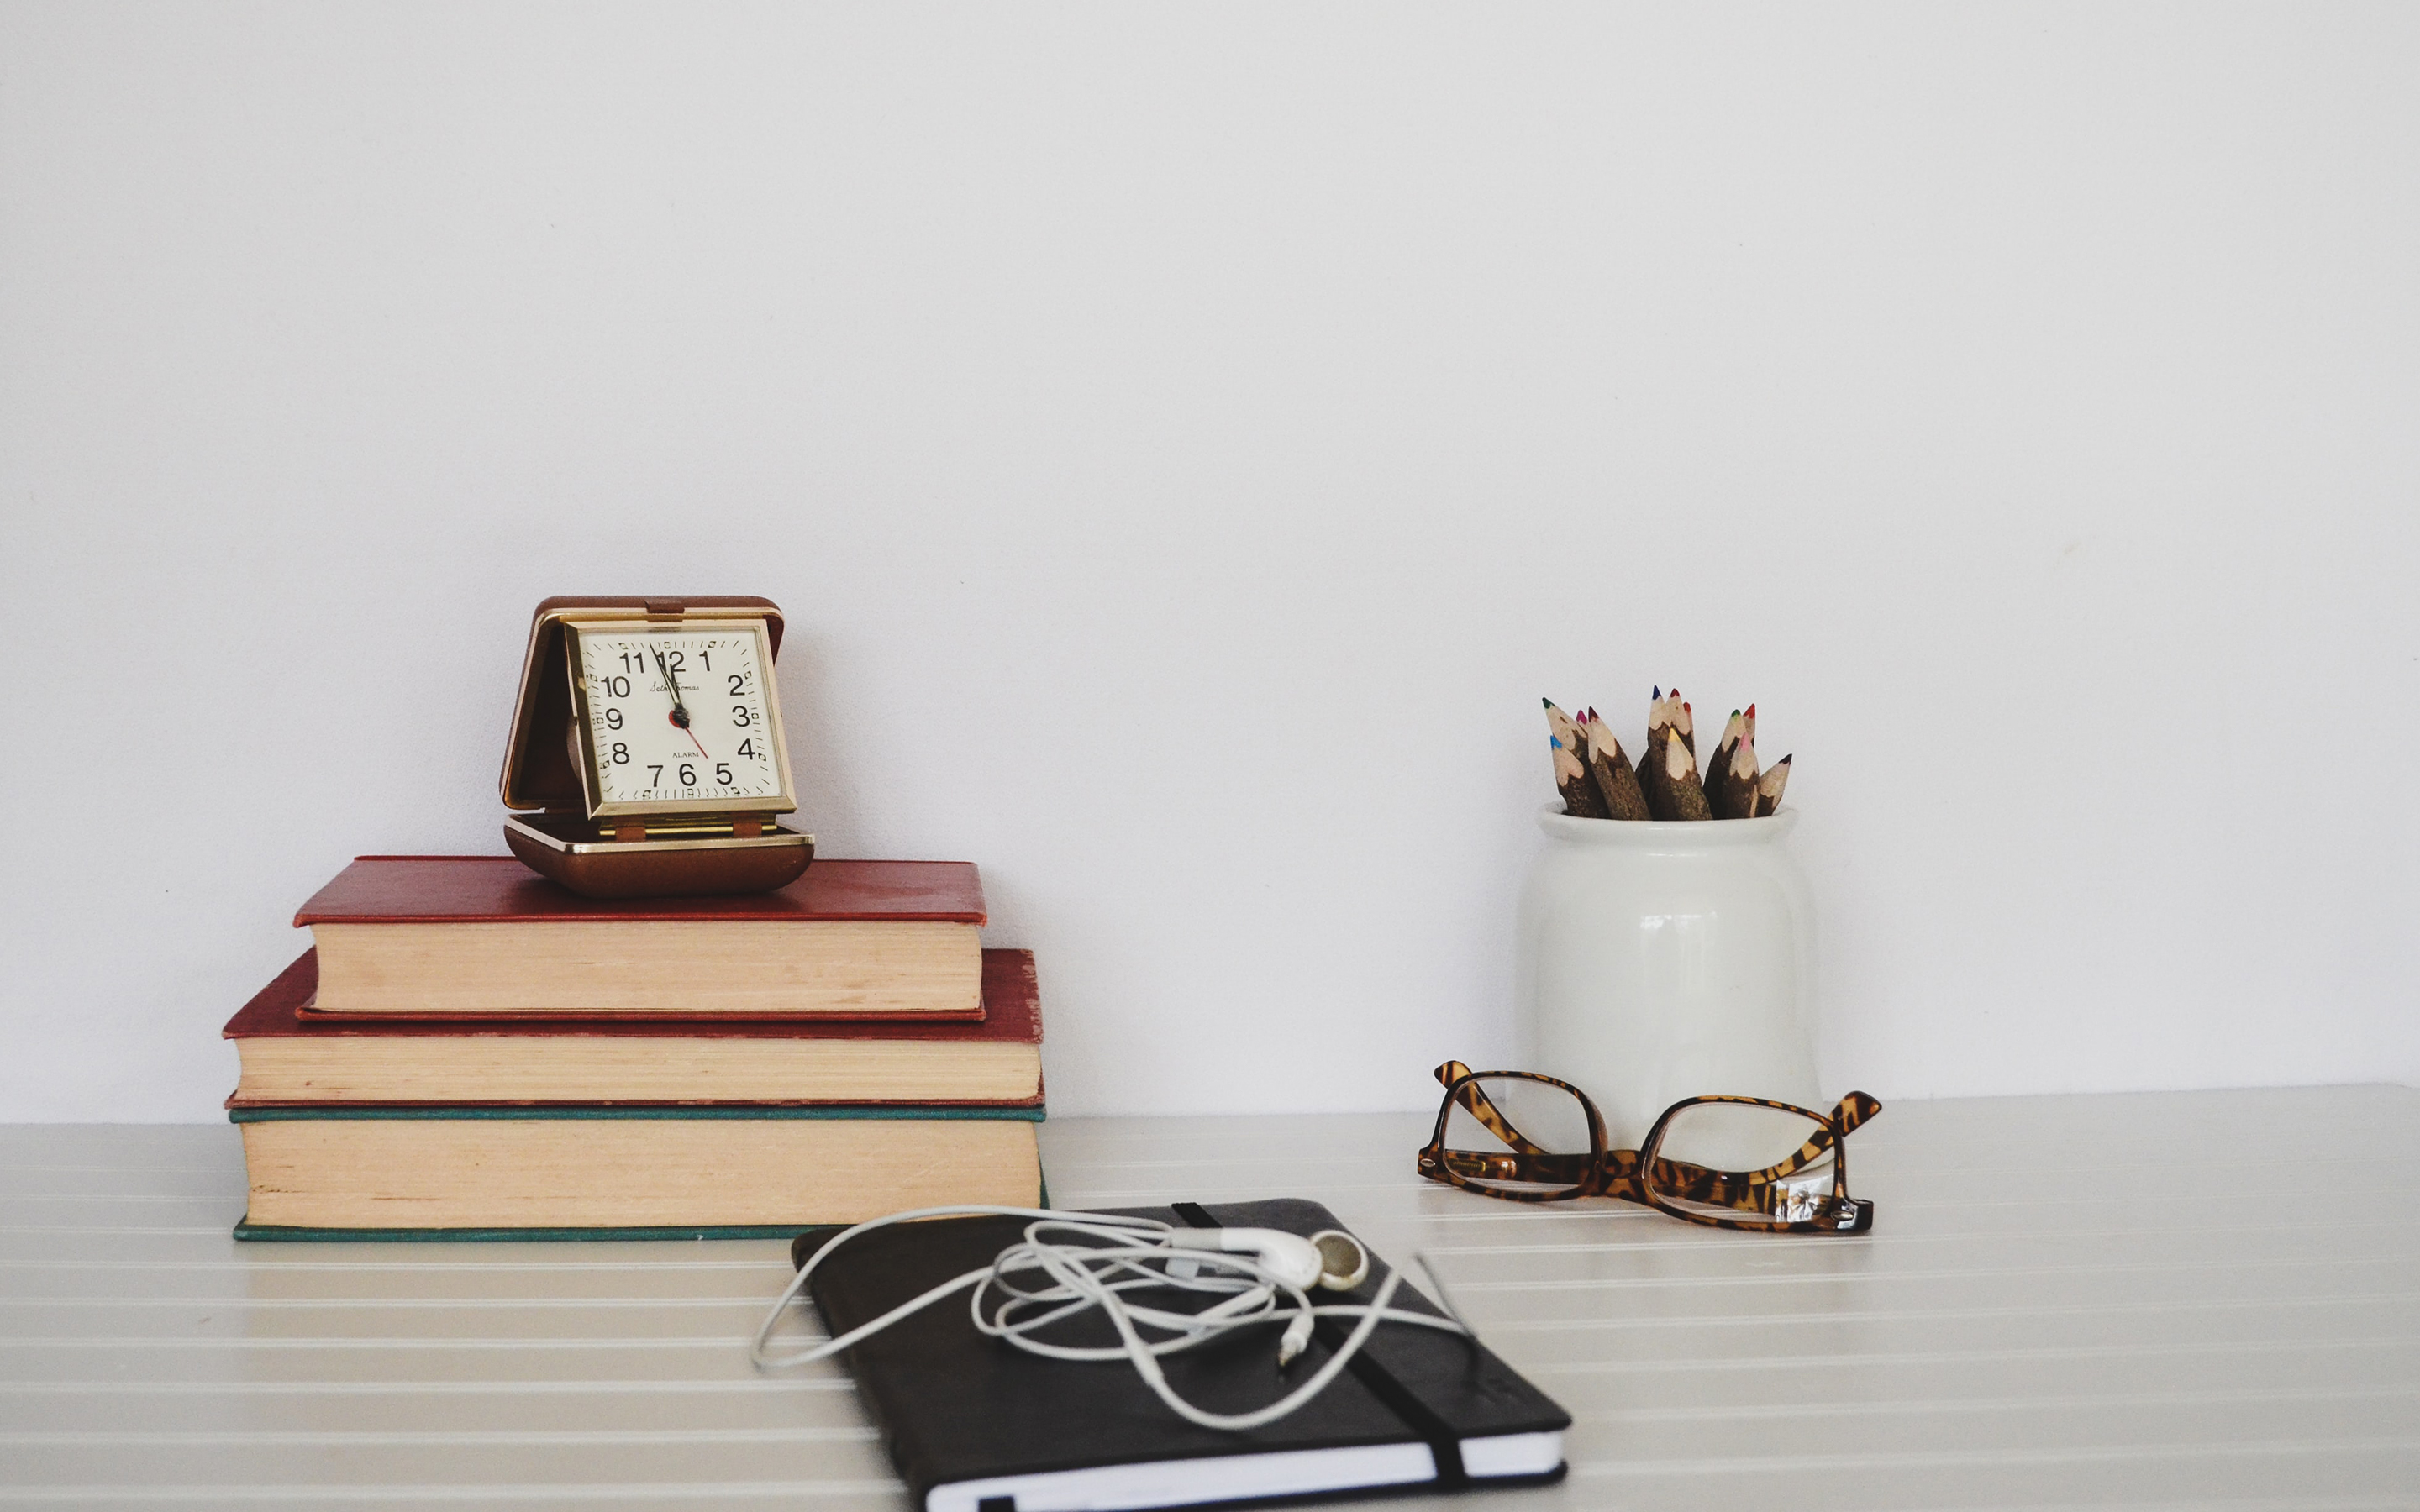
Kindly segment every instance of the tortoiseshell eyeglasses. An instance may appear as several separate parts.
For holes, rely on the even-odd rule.
[[[1699,1096],[1675,1103],[1656,1119],[1639,1150],[1609,1150],[1604,1119],[1587,1096],[1570,1084],[1534,1072],[1475,1072],[1450,1060],[1434,1072],[1446,1088],[1432,1138],[1417,1158],[1419,1174],[1478,1194],[1516,1201],[1546,1202],[1603,1195],[1636,1201],[1690,1222],[1734,1229],[1795,1233],[1860,1233],[1871,1227],[1874,1204],[1850,1196],[1846,1189],[1845,1137],[1882,1109],[1877,1099],[1852,1091],[1827,1115],[1782,1103],[1737,1096]]]

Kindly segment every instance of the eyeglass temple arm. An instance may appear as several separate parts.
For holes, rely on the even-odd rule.
[[[1525,1155],[1547,1156],[1551,1153],[1523,1135],[1492,1102],[1474,1080],[1451,1093],[1452,1100],[1461,1105],[1488,1131],[1515,1150]],[[1451,1088],[1456,1081],[1471,1077],[1473,1073],[1466,1065],[1456,1060],[1450,1060],[1436,1068],[1434,1074],[1440,1083]]]
[[[1466,1178],[1575,1185],[1588,1176],[1592,1161],[1591,1155],[1545,1153],[1524,1154],[1450,1149],[1437,1150],[1437,1161],[1455,1174]]]
[[[1801,1210],[1811,1201],[1829,1204],[1831,1197],[1814,1198],[1783,1186],[1765,1173],[1728,1172],[1661,1158],[1653,1164],[1656,1190],[1705,1205],[1728,1207],[1744,1212],[1773,1214]],[[1590,1175],[1593,1157],[1580,1154],[1529,1154],[1447,1149],[1436,1152],[1438,1163],[1464,1179],[1577,1186]],[[1607,1151],[1607,1192],[1645,1197],[1635,1151]]]
[[[1790,1161],[1756,1173],[1724,1171],[1660,1158],[1652,1164],[1652,1184],[1656,1191],[1702,1204],[1727,1207],[1745,1211],[1770,1213],[1808,1201],[1806,1196],[1783,1185],[1783,1177],[1802,1165],[1805,1149]]]

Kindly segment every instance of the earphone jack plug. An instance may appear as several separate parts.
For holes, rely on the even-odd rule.
[[[1307,1348],[1311,1335],[1313,1321],[1311,1315],[1306,1312],[1298,1314],[1288,1325],[1281,1337],[1278,1360],[1279,1368],[1283,1369]]]

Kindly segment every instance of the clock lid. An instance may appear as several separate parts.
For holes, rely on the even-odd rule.
[[[672,623],[686,619],[763,619],[769,653],[777,658],[783,627],[783,612],[768,599],[753,596],[557,595],[543,600],[535,611],[501,782],[502,797],[507,810],[585,810],[584,791],[566,748],[573,710],[563,661],[563,620],[621,619]]]

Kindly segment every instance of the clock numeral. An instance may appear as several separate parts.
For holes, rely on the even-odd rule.
[[[605,711],[604,719],[609,729],[619,731],[623,727],[624,719],[621,711],[616,708],[610,708]]]
[[[678,651],[673,651],[665,654],[665,661],[672,672],[676,673],[685,668],[684,654]]]
[[[738,757],[751,760],[755,759],[755,752],[753,748],[752,739],[742,740],[736,753]]]
[[[729,685],[729,696],[737,698],[742,696],[744,692],[745,675],[740,673],[726,674]]]
[[[682,764],[678,769],[680,783],[685,787],[694,786],[696,782],[696,775],[693,767],[688,764]]]
[[[644,658],[634,652],[627,650],[620,654],[620,660],[625,671],[636,670],[644,671]]]
[[[627,764],[629,760],[627,745],[623,743],[614,743],[612,748],[612,759],[614,764]]]
[[[737,727],[745,728],[752,721],[750,708],[744,704],[734,704],[733,709],[733,722]]]
[[[663,767],[660,764],[650,764],[650,774],[649,788],[652,789],[659,784],[660,777]]]
[[[701,660],[703,668],[707,671],[711,671],[710,654],[710,648],[701,648]]]
[[[627,676],[609,676],[601,679],[602,688],[608,696],[615,698],[625,698],[630,695],[630,682]]]
[[[734,780],[729,767],[726,764],[717,763],[714,769],[714,779],[718,784],[728,785]]]

